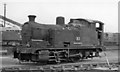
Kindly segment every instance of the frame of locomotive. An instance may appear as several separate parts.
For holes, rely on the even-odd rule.
[[[24,24],[22,27],[22,32],[21,30],[22,38],[22,44],[21,46],[17,46],[14,52],[14,58],[18,58],[21,62],[28,62],[26,61],[35,62],[55,62],[59,63],[63,61],[71,61],[73,62],[89,58],[97,57],[99,56],[99,52],[101,52],[104,50],[103,41],[103,27],[104,23],[101,22],[96,20],[89,20],[80,18],[78,19],[70,19],[70,22],[67,24],[65,24],[64,19],[64,17],[57,17],[56,20],[56,25],[48,25],[42,24],[35,22],[35,17],[37,17],[33,15],[29,15],[29,21],[25,23]],[[100,26],[96,27],[96,25],[97,24]]]

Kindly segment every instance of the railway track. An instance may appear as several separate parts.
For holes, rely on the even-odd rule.
[[[69,72],[71,71],[74,72],[80,72],[78,71],[87,72],[97,72],[95,71],[104,72],[102,71],[109,72],[117,72],[119,67],[119,64],[117,63],[110,63],[109,65],[106,63],[96,63],[92,64],[69,64],[65,65],[61,64],[57,65],[47,65],[39,66],[35,66],[29,67],[31,66],[21,67],[6,67],[1,69],[1,72],[67,72],[65,71]]]
[[[62,72],[72,72],[70,71],[75,72],[97,72],[95,71],[100,72],[118,72],[118,66],[119,68],[118,59],[118,53],[117,53],[118,51],[116,50],[112,51],[114,50],[110,51],[106,51],[105,53],[107,53],[105,57],[104,53],[101,54],[102,57],[100,58],[95,58],[87,60],[79,61],[81,62],[69,63],[53,64],[43,64],[27,63],[19,64],[19,63],[15,58],[15,60],[10,57],[8,59],[7,57],[3,58],[2,63],[3,61],[3,67],[1,68],[1,72],[59,72],[57,71]],[[106,57],[107,55],[107,59]]]
[[[6,67],[1,68],[1,72],[67,72],[65,71],[69,72],[73,71],[71,72],[97,72],[95,71],[102,72],[118,72],[118,70],[119,66],[120,66],[118,62],[107,62],[107,59],[105,63],[105,61],[103,62],[87,62],[87,61],[72,63],[68,63],[54,64],[44,64],[40,63],[42,64],[38,64],[28,63],[29,64],[24,63],[20,66],[16,66]]]

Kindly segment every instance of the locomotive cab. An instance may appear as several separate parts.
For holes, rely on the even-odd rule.
[[[81,19],[83,18],[79,19],[71,19],[69,23],[68,22],[69,26],[73,26],[78,28],[83,32],[81,32],[83,36],[84,38],[85,36],[85,39],[91,38],[88,40],[87,39],[87,43],[90,39],[90,43],[92,43],[94,45],[98,45],[102,46],[103,44],[103,40],[102,42],[103,38],[103,25],[105,24],[99,21],[95,20]]]

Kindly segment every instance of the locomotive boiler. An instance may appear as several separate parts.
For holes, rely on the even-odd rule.
[[[56,20],[56,25],[47,24],[43,24],[35,22],[35,15],[29,15],[29,21],[24,23],[24,24],[22,27],[21,36],[22,34],[22,45],[16,48],[16,49],[14,52],[14,58],[18,58],[20,61],[41,62],[41,61],[48,62],[55,62],[59,63],[63,61],[71,61],[73,62],[78,61],[84,59],[95,57],[98,57],[100,52],[102,52],[104,47],[103,44],[103,27],[104,23],[101,22],[96,20],[91,20],[79,18],[77,19],[70,19],[70,22],[67,24],[66,25],[64,21],[64,17],[57,17]],[[98,25],[98,26],[95,25],[99,24]]]

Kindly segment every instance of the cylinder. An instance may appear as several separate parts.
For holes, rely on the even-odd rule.
[[[64,17],[60,16],[56,18],[56,25],[64,25],[65,24],[65,20]]]

